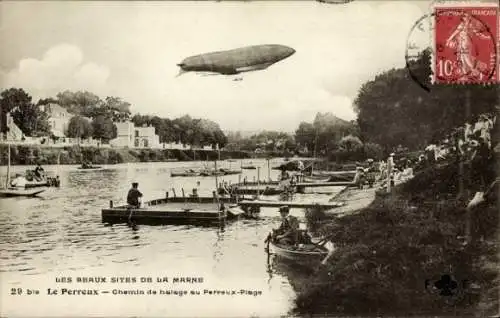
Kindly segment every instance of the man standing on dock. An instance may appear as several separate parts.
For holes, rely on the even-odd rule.
[[[138,208],[140,207],[140,203],[139,199],[144,195],[138,190],[138,185],[137,181],[132,183],[132,187],[129,191],[127,197],[127,204],[133,208]]]

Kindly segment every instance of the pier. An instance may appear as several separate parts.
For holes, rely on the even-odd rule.
[[[351,181],[347,182],[348,181],[340,181],[336,182],[306,182],[308,183],[302,182],[296,183],[296,191],[300,193],[304,192],[305,188],[322,187],[339,187],[343,186],[352,187],[357,186],[357,184]]]
[[[243,200],[238,203],[241,208],[245,211],[249,210],[251,208],[255,210],[256,208],[259,209],[262,207],[272,207],[277,208],[281,206],[287,206],[291,208],[299,208],[303,209],[308,208],[312,208],[314,207],[324,209],[331,209],[341,207],[346,204],[342,202],[307,202],[285,201],[270,201],[256,200],[252,201],[248,200]]]
[[[236,205],[236,198],[224,197],[199,197],[195,196],[183,197],[169,197],[167,192],[166,197],[145,202],[142,207],[137,208],[133,208],[128,205],[114,206],[113,201],[110,201],[109,207],[101,210],[102,223],[109,223],[162,224],[170,224],[181,225],[185,224],[204,225],[223,225],[225,221],[235,219],[245,213]]]

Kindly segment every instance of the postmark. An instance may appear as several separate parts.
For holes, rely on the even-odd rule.
[[[434,43],[433,82],[437,84],[483,84],[498,83],[498,6],[485,5],[456,6],[452,5],[439,5],[434,8]]]
[[[429,92],[431,91],[431,71],[430,64],[426,72],[421,73],[421,69],[419,62],[423,55],[427,53],[427,52],[432,53],[431,39],[430,35],[433,29],[432,20],[435,15],[431,13],[422,16],[416,21],[410,30],[406,43],[405,54],[405,60],[406,68],[411,79],[417,83],[421,88]]]

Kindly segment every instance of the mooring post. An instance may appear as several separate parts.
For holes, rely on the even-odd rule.
[[[111,199],[109,202],[109,207],[112,208],[113,208],[113,202]]]
[[[175,199],[176,197],[176,193],[174,188],[172,188],[173,193],[174,197]]]
[[[185,193],[183,188],[181,188],[182,193],[182,197],[185,198]]]
[[[166,190],[166,202],[168,202],[169,194],[168,190],[167,192]]]

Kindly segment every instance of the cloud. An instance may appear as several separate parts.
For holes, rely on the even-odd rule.
[[[41,59],[27,58],[20,60],[17,68],[2,74],[2,85],[4,88],[15,87],[20,87],[24,89],[33,96],[35,101],[40,98],[54,96],[59,92],[66,90],[88,90],[98,94],[102,89],[108,78],[110,73],[107,67],[91,62],[85,62],[83,52],[79,47],[68,44],[59,44],[48,49],[44,54]]]

